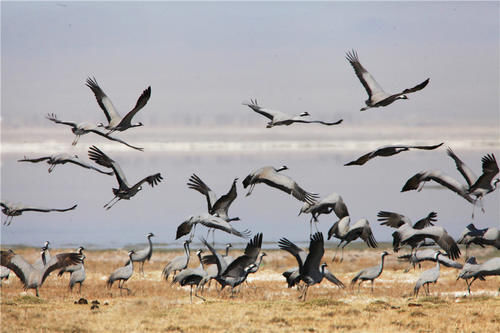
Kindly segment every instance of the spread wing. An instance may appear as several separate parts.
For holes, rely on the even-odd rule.
[[[118,138],[114,137],[109,134],[104,133],[96,129],[90,129],[87,131],[92,132],[109,140],[118,142],[123,144],[129,147],[143,152],[144,148],[138,147],[131,145],[124,141]]]
[[[23,284],[27,285],[27,279],[29,272],[33,269],[32,265],[27,262],[22,256],[16,254],[11,250],[6,251],[2,250],[0,253],[0,265],[8,268],[13,271]]]
[[[342,123],[343,121],[343,119],[341,119],[335,122],[328,122],[317,120],[308,120],[296,119],[292,121],[298,123],[317,123],[329,126],[336,125],[338,125]]]
[[[274,173],[270,175],[265,175],[259,178],[259,181],[264,183],[270,186],[281,190],[289,194],[291,194],[298,200],[307,202],[312,204],[315,203],[318,196],[317,194],[308,192],[303,189],[294,181],[289,177],[285,175],[277,173]]]
[[[90,146],[88,153],[89,158],[98,164],[105,167],[112,168],[114,172],[120,188],[128,188],[130,187],[124,173],[123,172],[118,163],[117,163],[95,146]]]
[[[398,228],[404,224],[409,224],[407,225],[412,226],[412,222],[405,216],[404,215],[393,212],[383,211],[379,211],[377,215],[378,217],[378,221],[383,223],[381,223],[381,225],[385,225],[394,228]]]
[[[360,62],[356,51],[352,50],[346,53],[346,58],[354,69],[355,73],[367,92],[370,99],[374,95],[381,94],[379,93],[386,94],[382,87],[381,87],[369,72],[362,66]]]
[[[28,211],[47,212],[55,211],[59,212],[63,212],[75,209],[77,207],[76,203],[74,206],[67,208],[63,209],[47,208],[42,208],[28,207],[24,207],[21,209],[19,210],[24,211]]]
[[[56,114],[52,113],[53,114],[48,114],[46,118],[51,121],[57,124],[64,124],[72,127],[75,128],[77,127],[77,123],[73,122],[65,121],[58,120]]]
[[[256,99],[254,99],[249,103],[245,102],[241,104],[246,105],[249,107],[254,111],[264,116],[270,120],[273,120],[274,116],[270,111],[259,106]]]
[[[320,231],[311,236],[309,248],[309,253],[300,272],[302,273],[303,270],[308,271],[316,269],[317,270],[319,268],[321,260],[324,254],[324,242],[323,235]]]
[[[415,229],[422,229],[426,227],[432,226],[435,224],[431,223],[437,221],[437,214],[436,212],[432,212],[428,214],[428,216],[416,222],[413,227]]]
[[[376,156],[374,153],[377,151],[373,151],[363,155],[356,160],[350,162],[346,164],[345,165],[345,166],[358,165],[363,165],[368,161]]]
[[[477,188],[489,188],[494,177],[499,173],[499,168],[495,157],[492,153],[482,157],[482,167],[483,173],[475,183],[470,187],[469,192],[473,191]]]
[[[88,77],[86,81],[86,86],[90,88],[94,94],[98,103],[100,107],[103,111],[109,123],[113,119],[119,119],[120,117],[119,113],[116,110],[112,102],[99,86],[95,78]]]
[[[406,89],[401,93],[400,93],[401,95],[415,92],[421,90],[426,87],[430,80],[430,78],[427,78],[425,81],[411,88],[407,89]]]
[[[130,124],[132,119],[138,111],[142,109],[147,103],[151,95],[151,88],[150,86],[146,89],[145,89],[139,98],[135,106],[131,111],[127,113],[120,123],[123,124]]]
[[[83,255],[76,253],[63,253],[55,256],[51,258],[44,268],[40,285],[42,285],[45,280],[49,274],[55,270],[65,267],[82,263]]]
[[[197,191],[205,196],[207,201],[208,208],[208,212],[211,212],[214,205],[216,201],[216,196],[215,192],[210,189],[196,174],[193,174],[189,179],[188,184],[187,182],[188,187]]]
[[[447,153],[454,161],[456,165],[457,170],[461,173],[464,178],[469,186],[469,187],[477,180],[477,176],[475,174],[448,146],[447,151]]]
[[[281,238],[278,243],[279,248],[288,252],[293,255],[296,259],[300,270],[300,269],[304,264],[306,260],[307,256],[307,255],[306,251],[299,247],[295,244],[286,238]]]
[[[212,208],[211,214],[218,214],[227,215],[227,214],[229,207],[236,198],[237,196],[237,192],[236,183],[238,179],[239,178],[235,178],[229,191],[229,192],[219,198],[215,203]]]
[[[27,162],[36,163],[47,160],[50,160],[51,156],[41,157],[40,158],[30,159],[25,156],[24,155],[24,159],[21,159],[17,161],[20,162]]]

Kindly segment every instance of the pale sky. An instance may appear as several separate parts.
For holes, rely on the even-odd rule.
[[[470,221],[471,205],[450,191],[425,190],[419,193],[399,193],[406,179],[423,169],[441,169],[462,181],[444,149],[433,152],[410,152],[374,161],[361,168],[346,168],[343,164],[378,145],[418,140],[428,144],[444,141],[479,175],[481,155],[500,152],[499,59],[499,2],[387,2],[383,3],[295,2],[216,2],[212,3],[128,2],[2,2],[1,62],[2,200],[51,207],[80,205],[73,213],[28,215],[15,218],[9,229],[2,226],[2,242],[40,244],[51,236],[56,244],[89,242],[120,244],[141,241],[149,231],[161,235],[157,241],[172,242],[176,226],[188,215],[204,211],[205,199],[184,185],[192,172],[198,173],[219,195],[225,192],[235,176],[242,180],[250,171],[265,165],[290,166],[288,174],[307,189],[323,196],[335,191],[344,196],[355,220],[366,216],[374,226],[376,239],[389,240],[391,231],[376,225],[377,210],[395,210],[416,220],[435,209],[455,238]],[[129,202],[121,202],[107,213],[101,206],[111,199],[116,180],[64,165],[49,175],[46,164],[28,165],[15,162],[24,155],[35,157],[57,151],[74,152],[86,160],[86,149],[95,142],[121,162],[130,182],[160,170],[167,179],[155,189],[148,186]],[[239,196],[231,211],[242,218],[241,226],[276,240],[283,236],[298,240],[308,239],[307,217],[296,217],[302,203],[259,184],[250,198],[239,184]],[[126,150],[87,135],[75,148],[70,145],[73,137],[68,128],[45,120],[47,113],[56,113],[61,120],[100,123],[106,120],[90,90],[84,84],[86,77],[93,75],[121,113],[128,113],[145,87],[152,86],[151,100],[135,117],[146,125],[118,135],[122,138],[148,147],[144,153]],[[344,55],[349,49],[356,49],[362,64],[388,92],[398,92],[431,77],[427,88],[387,107],[359,113],[367,95]],[[261,105],[293,114],[308,111],[314,118],[329,121],[344,119],[344,124],[333,128],[305,125],[265,129],[267,120],[240,103],[256,97]],[[485,199],[486,213],[477,214],[478,228],[500,224],[499,196],[497,191]],[[310,149],[294,145],[299,142],[339,144],[338,148]],[[334,221],[333,216],[323,219],[320,229],[325,232]],[[211,142],[226,143],[213,151]],[[167,144],[182,141],[180,150]]]

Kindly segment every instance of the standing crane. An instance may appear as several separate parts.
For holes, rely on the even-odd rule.
[[[114,282],[118,280],[118,287],[120,290],[120,295],[122,294],[122,290],[126,288],[128,295],[132,291],[128,288],[124,287],[125,282],[127,282],[133,274],[133,265],[132,256],[136,251],[132,250],[128,252],[129,261],[127,261],[126,265],[119,268],[112,272],[107,281],[107,286],[110,290]]]
[[[373,290],[374,280],[380,276],[383,270],[384,266],[384,257],[390,254],[384,250],[381,254],[381,261],[380,265],[375,266],[364,269],[359,272],[351,281],[351,287],[353,287],[359,279],[358,289],[358,293],[359,292],[361,284],[365,281],[371,281],[371,290],[373,294]]]

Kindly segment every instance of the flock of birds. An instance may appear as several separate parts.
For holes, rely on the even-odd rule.
[[[184,242],[184,254],[168,262],[162,272],[165,281],[173,274],[172,283],[191,286],[190,299],[195,286],[195,296],[204,299],[200,294],[206,284],[215,279],[223,290],[228,285],[233,296],[236,287],[245,282],[249,274],[256,273],[266,253],[261,251],[263,234],[258,232],[248,243],[243,254],[235,258],[228,255],[231,244],[227,244],[225,254],[220,254],[204,237],[199,238],[211,254],[202,256],[203,249],[198,250],[199,267],[188,268],[191,244],[198,224],[208,228],[208,233],[218,230],[243,238],[251,238],[250,230],[237,230],[231,224],[240,217],[230,217],[228,209],[237,196],[238,178],[234,179],[228,192],[220,197],[197,175],[193,174],[187,183],[188,187],[201,193],[207,200],[207,212],[190,216],[177,227],[176,239],[188,236]],[[310,286],[321,283],[324,278],[342,288],[344,284],[327,269],[327,264],[322,262],[325,250],[323,233],[317,231],[318,216],[333,213],[339,218],[328,231],[328,239],[334,237],[340,240],[333,258],[334,262],[340,248],[342,262],[344,248],[353,241],[360,238],[371,248],[376,248],[377,244],[368,220],[364,218],[352,223],[346,203],[337,192],[320,199],[318,194],[304,190],[295,180],[281,172],[289,169],[285,166],[278,168],[266,166],[254,170],[243,179],[242,183],[249,196],[257,184],[262,183],[291,195],[304,204],[298,214],[311,214],[309,252],[302,249],[286,238],[279,239],[278,247],[296,257],[297,265],[283,273],[289,287],[297,286],[304,301]],[[438,281],[440,265],[461,269],[457,279],[465,279],[469,293],[473,281],[492,275],[500,275],[500,257],[494,258],[479,265],[474,257],[468,257],[467,250],[471,244],[500,248],[500,233],[498,228],[477,229],[473,224],[468,225],[457,243],[443,227],[435,226],[437,215],[434,211],[415,223],[403,215],[395,212],[380,211],[378,215],[380,224],[396,229],[392,234],[394,253],[407,244],[411,249],[410,254],[399,257],[415,266],[426,260],[436,261],[435,267],[422,273],[416,283],[414,290],[416,296],[422,287],[429,293],[429,284]],[[38,297],[40,288],[51,272],[59,269],[59,275],[70,272],[70,290],[77,284],[81,287],[86,277],[84,263],[83,246],[73,253],[63,253],[50,257],[49,242],[45,242],[37,263],[31,264],[11,249],[1,251],[1,278],[6,278],[12,269],[27,289],[35,289]],[[485,155],[482,159],[482,174],[478,177],[449,147],[446,152],[454,161],[466,184],[460,182],[438,170],[422,171],[407,180],[401,191],[421,190],[426,182],[434,181],[458,194],[473,205],[472,217],[474,217],[474,208],[478,203],[484,212],[482,199],[497,188],[499,170],[494,154]],[[131,185],[117,162],[94,145],[88,149],[88,158],[103,169],[81,160],[78,156],[65,153],[35,158],[25,157],[18,162],[38,163],[45,161],[50,165],[48,171],[52,172],[56,165],[69,163],[107,175],[115,175],[119,187],[112,189],[114,196],[103,208],[110,209],[122,199],[129,200],[142,190],[142,185],[147,182],[152,188],[164,180],[160,173],[147,176]],[[70,126],[75,137],[71,145],[76,145],[80,136],[93,133],[137,150],[144,151],[118,138],[113,133],[144,125],[132,122],[133,117],[146,105],[151,95],[151,86],[144,90],[133,109],[122,118],[94,78],[88,78],[86,82],[108,120],[108,124],[79,123],[59,120],[55,114],[49,114],[46,118],[55,123]],[[359,61],[358,54],[354,50],[346,53],[346,57],[368,94],[363,111],[371,108],[384,107],[398,100],[408,99],[407,95],[423,89],[429,84],[429,78],[415,86],[394,94],[386,93]],[[140,262],[143,273],[144,262],[151,258],[153,252],[152,233],[148,233],[148,247],[137,251],[129,251],[127,263],[110,274],[106,284],[110,289],[116,280],[121,293],[123,289],[131,291],[123,285],[132,276],[135,262]],[[314,123],[329,126],[342,124],[342,119],[332,122],[308,119],[309,113],[305,112],[295,116],[261,107],[255,99],[245,105],[268,119],[267,128],[298,123]],[[358,158],[344,166],[363,165],[376,156],[386,157],[414,149],[435,150],[444,144],[428,145],[392,145],[381,147]],[[9,225],[14,217],[28,211],[45,212],[74,210],[78,205],[63,209],[33,207],[1,201],[2,211],[7,217],[3,224]],[[370,280],[372,292],[374,281],[383,273],[384,259],[390,253],[383,251],[379,265],[360,270],[351,281],[352,286]],[[466,244],[466,261],[464,265],[456,262],[461,254],[458,244]],[[420,249],[427,246],[440,247],[439,251]],[[317,230],[313,234],[313,224]]]

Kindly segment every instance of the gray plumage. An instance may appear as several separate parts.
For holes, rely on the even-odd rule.
[[[373,77],[361,64],[356,51],[354,50],[346,53],[346,58],[354,69],[355,73],[365,89],[368,95],[368,99],[365,101],[366,107],[361,108],[360,111],[364,111],[370,108],[386,106],[399,99],[409,99],[406,95],[420,90],[427,86],[429,82],[429,78],[423,82],[411,88],[406,89],[399,93],[391,94],[386,93]]]
[[[429,284],[432,283],[436,283],[440,275],[440,264],[439,257],[441,254],[441,252],[437,251],[434,256],[436,261],[436,265],[435,267],[425,271],[420,275],[419,279],[418,279],[414,288],[414,296],[417,297],[420,289],[423,286],[427,296],[428,294],[429,296]],[[427,285],[427,289],[425,288]]]
[[[239,231],[233,227],[230,223],[223,219],[219,217],[212,215],[208,213],[203,213],[196,215],[192,215],[186,218],[186,220],[179,225],[177,229],[176,236],[176,240],[190,233],[191,233],[189,240],[192,240],[194,236],[195,230],[196,225],[200,224],[210,229],[217,229],[242,238],[248,238],[252,233],[248,230]]]
[[[231,243],[227,243],[225,247],[225,254],[221,256],[228,265],[235,259],[231,256],[229,256],[229,248],[233,247]],[[208,254],[210,255],[204,255],[202,258],[203,264],[206,265],[212,264],[216,264],[216,257],[212,254]]]
[[[161,182],[163,178],[160,173],[153,174],[144,178],[133,185],[130,185],[127,180],[124,173],[118,163],[113,160],[99,149],[95,146],[91,146],[88,152],[89,158],[99,165],[112,169],[116,177],[119,187],[118,189],[114,188],[112,190],[115,196],[111,201],[104,205],[104,208],[109,209],[119,201],[123,199],[128,200],[134,196],[140,191],[142,190],[142,184],[146,182],[152,187],[153,187]]]
[[[280,249],[287,251],[295,257],[299,266],[299,275],[296,277],[295,282],[302,281],[305,283],[305,287],[299,297],[305,302],[309,286],[320,283],[325,278],[340,287],[344,287],[343,283],[334,276],[333,274],[326,270],[326,263],[319,265],[324,254],[324,241],[322,232],[318,232],[310,237],[309,253],[306,255],[305,251],[287,239],[285,238],[280,239],[278,243]]]
[[[454,239],[448,234],[444,228],[435,226],[426,227],[422,229],[415,229],[406,224],[400,227],[392,234],[393,238],[393,248],[395,252],[398,252],[401,246],[415,242],[419,242],[429,238],[436,242],[447,254],[450,259],[454,260],[459,258],[461,253]]]
[[[210,254],[202,256],[202,261],[204,265],[208,266],[205,270],[207,274],[200,283],[200,286],[203,287],[207,282],[211,282],[211,280],[217,278],[218,269],[216,264],[217,262],[216,256]],[[229,249],[233,245],[230,243],[226,243],[225,254],[221,255],[221,257],[225,262],[226,266],[230,264],[235,258],[229,255]]]
[[[45,241],[44,245],[42,248],[43,252],[44,250],[45,258],[45,263],[41,256],[37,259],[33,265],[34,268],[42,270],[45,265],[46,262],[50,261],[51,257],[49,250],[50,241]]]
[[[201,249],[196,252],[196,254],[198,257],[200,264],[197,268],[187,268],[178,273],[173,280],[172,284],[178,283],[182,286],[190,285],[190,300],[192,304],[192,291],[194,286],[196,285],[195,296],[205,301],[203,297],[198,294],[199,289],[203,286],[201,283],[203,279],[207,277],[207,273],[204,269],[202,260],[201,255],[202,251]]]
[[[84,168],[94,170],[100,173],[108,175],[113,175],[113,171],[107,172],[99,169],[79,159],[77,155],[72,155],[65,153],[61,153],[59,154],[55,154],[48,156],[38,158],[30,159],[25,156],[24,159],[17,160],[20,162],[27,162],[36,163],[46,161],[50,166],[48,170],[49,173],[53,171],[56,166],[60,164],[63,165],[68,163],[80,166]]]
[[[343,166],[359,165],[363,165],[371,159],[378,156],[385,157],[392,156],[405,151],[409,151],[410,149],[414,149],[433,150],[443,145],[445,143],[440,143],[440,144],[428,146],[416,145],[392,145],[380,147],[375,150],[368,153],[360,157],[356,160],[349,162]]]
[[[418,189],[419,192],[426,182],[432,180],[451,190],[459,195],[469,202],[473,204],[473,210],[472,217],[474,217],[474,208],[478,202],[484,212],[482,200],[486,194],[493,192],[497,187],[498,182],[500,182],[499,178],[493,179],[500,172],[494,154],[488,154],[482,157],[482,175],[478,178],[470,168],[448,147],[447,153],[454,161],[458,171],[462,174],[467,184],[463,184],[439,170],[422,171],[416,174],[407,180],[401,191],[402,192]]]
[[[6,201],[1,201],[0,206],[2,207],[2,211],[7,217],[3,224],[7,226],[11,224],[13,217],[22,215],[22,213],[27,211],[46,212],[50,212],[55,211],[60,212],[64,212],[75,209],[77,206],[76,204],[69,208],[64,209],[48,208],[32,207],[17,203],[13,203]]]
[[[411,254],[404,255],[402,256],[398,256],[398,259],[410,262],[414,269],[417,264],[418,264],[420,268],[420,263],[424,261],[431,261],[436,262],[435,253],[436,251],[432,249],[426,249],[424,250],[419,250]],[[464,266],[457,262],[450,259],[444,255],[440,255],[439,260],[441,264],[447,267],[451,267],[453,268],[460,269]]]
[[[234,221],[238,221],[241,219],[239,217],[229,218],[228,214],[228,210],[230,206],[237,196],[237,192],[236,183],[239,178],[235,178],[230,189],[227,194],[220,196],[218,199],[215,192],[208,187],[195,173],[189,178],[189,182],[187,183],[188,187],[197,191],[202,194],[206,197],[207,203],[208,213],[212,215],[220,218],[228,222]]]
[[[2,266],[0,266],[0,286],[2,285],[2,281],[4,280],[8,280],[11,270],[6,267]]]
[[[141,263],[140,270],[144,276],[144,269],[143,269],[145,261],[149,261],[151,258],[153,251],[153,245],[151,239],[154,235],[153,233],[148,233],[147,235],[148,245],[146,248],[136,251],[135,252],[131,257],[132,261]]]
[[[305,213],[311,213],[310,228],[310,234],[312,234],[312,222],[318,222],[319,215],[324,214],[329,214],[333,211],[338,218],[341,219],[349,215],[347,207],[342,198],[338,193],[332,193],[327,196],[314,203],[304,202],[304,203],[298,215]]]
[[[74,122],[70,121],[63,121],[59,120],[55,114],[48,114],[47,119],[57,124],[63,124],[71,127],[73,134],[75,134],[75,138],[72,143],[72,145],[76,145],[79,140],[80,136],[90,133],[96,134],[109,140],[118,142],[136,150],[143,151],[143,148],[138,147],[131,145],[124,141],[108,134],[106,134],[98,130],[98,125],[93,124],[85,122],[79,123]]]
[[[125,282],[132,277],[133,273],[133,261],[130,259],[135,252],[132,250],[128,252],[129,260],[125,266],[120,267],[111,273],[107,281],[107,287],[111,289],[112,286],[115,281],[118,281],[118,287],[120,290],[120,295],[122,294],[122,290],[126,288],[128,295],[132,291],[128,288],[124,287]]]
[[[371,289],[372,293],[373,291],[374,280],[380,276],[383,271],[384,264],[384,260],[385,256],[390,254],[389,253],[385,251],[381,253],[381,262],[379,265],[367,268],[360,271],[351,281],[351,287],[353,287],[359,279],[358,289],[358,293],[362,283],[365,281],[371,281]]]
[[[311,115],[307,112],[303,112],[298,115],[294,116],[285,113],[280,111],[264,108],[258,105],[257,101],[258,100],[254,99],[249,102],[251,103],[245,102],[241,103],[247,106],[257,113],[258,113],[269,119],[269,121],[266,127],[269,128],[282,125],[288,126],[294,123],[317,123],[328,126],[337,125],[342,123],[343,119],[341,119],[335,122],[328,122],[317,120],[313,120],[303,119],[303,118]]]
[[[318,197],[317,194],[308,192],[298,185],[294,180],[279,172],[289,169],[285,166],[280,167],[282,168],[277,169],[271,166],[266,166],[251,172],[243,181],[243,185],[245,189],[250,186],[249,190],[245,196],[249,196],[252,192],[256,184],[263,183],[280,190],[291,195],[300,201],[308,202],[313,205]]]
[[[473,223],[470,223],[465,229],[462,233],[457,243],[466,245],[466,258],[468,258],[468,249],[473,243],[482,247],[488,246],[492,246],[500,250],[500,233],[499,229],[495,227],[491,227],[482,229],[477,229]]]
[[[466,262],[463,268],[458,275],[457,279],[464,279],[466,282],[469,295],[471,293],[470,288],[473,282],[478,279],[485,280],[486,276],[500,276],[500,257],[492,258],[488,260],[482,264],[478,264],[475,257],[471,256]],[[471,282],[468,281],[472,278]]]
[[[41,269],[36,269],[30,264],[20,255],[11,250],[5,251],[0,251],[1,257],[0,265],[4,266],[12,270],[21,281],[23,284],[25,290],[30,289],[35,289],[37,298],[39,295],[39,289],[51,272],[63,267],[76,264],[81,262],[83,258],[82,256],[76,253],[64,253],[58,254],[50,259],[49,261],[45,261],[45,250],[42,248],[41,255],[45,263],[44,267]]]
[[[190,240],[186,240],[183,244],[184,250],[185,251],[184,255],[173,258],[164,268],[162,272],[162,275],[167,281],[170,274],[173,273],[175,278],[175,273],[184,269],[188,266],[190,258],[190,250],[189,245],[191,241]]]
[[[221,291],[227,286],[231,286],[231,296],[234,296],[234,288],[245,281],[249,273],[256,265],[255,263],[260,252],[262,244],[262,233],[258,233],[248,243],[245,249],[245,253],[237,258],[228,265],[222,257],[206,240],[202,238],[201,240],[205,246],[209,249],[216,258],[217,272],[215,279],[221,286]]]
[[[335,261],[335,260],[339,247],[344,243],[341,249],[341,257],[340,261],[344,260],[343,259],[343,251],[346,246],[351,242],[359,238],[360,238],[369,246],[367,247],[375,248],[378,246],[376,241],[373,235],[371,228],[367,219],[361,219],[359,220],[351,226],[350,223],[350,216],[345,216],[339,220],[329,229],[328,234],[328,240],[333,236],[336,238],[340,239],[337,249],[332,260]]]
[[[432,223],[437,221],[437,212],[432,212],[427,215],[427,217],[421,219],[413,224],[411,220],[405,216],[401,214],[393,212],[383,211],[379,211],[378,215],[378,220],[381,225],[385,225],[397,229],[405,225],[411,227],[411,228],[420,230],[426,227],[433,226],[435,225]],[[424,246],[435,245],[435,242],[431,241],[416,239],[414,239],[407,242],[406,244],[410,246],[411,250],[410,255],[413,254],[415,249]]]
[[[90,88],[94,94],[97,101],[100,107],[104,113],[108,121],[108,125],[98,124],[99,127],[103,127],[110,131],[108,133],[115,131],[123,131],[133,127],[144,126],[141,122],[133,124],[131,122],[136,113],[146,105],[151,95],[151,87],[149,86],[144,90],[138,99],[134,108],[123,117],[118,112],[109,98],[99,86],[95,78],[88,77],[86,81],[86,86]]]
[[[86,273],[84,265],[84,261],[87,257],[83,254],[84,248],[82,246],[77,249],[76,253],[82,255],[82,262],[77,264],[64,267],[59,270],[58,276],[62,276],[66,272],[70,273],[69,288],[71,292],[73,288],[78,282],[79,286],[79,294],[81,291],[82,285],[86,278]]]

